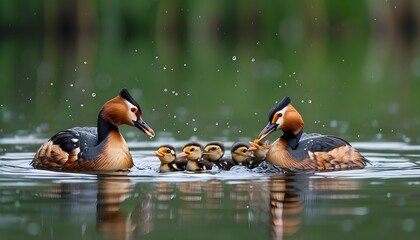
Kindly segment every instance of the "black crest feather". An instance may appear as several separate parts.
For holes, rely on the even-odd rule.
[[[271,109],[268,117],[268,121],[271,122],[274,116],[274,114],[284,108],[291,103],[291,99],[287,96],[284,97],[284,98]]]
[[[120,92],[120,97],[124,98],[126,100],[137,107],[141,113],[141,109],[140,106],[133,98],[130,94],[127,89],[123,88]]]

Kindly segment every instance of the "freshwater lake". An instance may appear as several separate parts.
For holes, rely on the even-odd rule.
[[[259,239],[420,239],[420,57],[418,8],[415,1],[259,1],[128,1],[64,1],[53,4],[35,0],[24,4],[20,1],[2,1],[0,19],[0,239]],[[329,172],[282,173],[267,166],[251,170],[238,167],[228,171],[158,173],[159,160],[152,154],[161,144],[173,144],[179,152],[184,144],[192,140],[201,142],[223,141],[228,148],[235,142],[251,142],[266,124],[270,108],[285,96],[290,96],[294,107],[300,112],[305,122],[305,131],[338,136],[347,140],[372,162],[365,169]],[[101,174],[55,172],[33,169],[29,164],[39,146],[57,131],[77,126],[95,126],[99,109],[108,100],[116,96],[122,88],[127,88],[141,106],[144,120],[156,131],[156,138],[148,139],[139,131],[126,127],[121,128],[133,156],[135,166],[129,173]],[[272,133],[268,139],[273,142],[280,134]]]
[[[0,138],[0,148],[5,149],[15,149],[17,145],[20,151],[9,150],[0,154],[0,232],[9,239],[222,239],[417,239],[420,232],[420,146],[397,142],[358,142],[352,143],[372,162],[365,169],[329,172],[314,172],[287,174],[260,167],[252,170],[237,166],[230,171],[213,170],[205,173],[190,173],[186,172],[158,173],[159,162],[152,151],[165,142],[128,142],[136,165],[129,173],[99,174],[67,173],[33,169],[29,164],[35,152],[24,150],[37,147],[42,140],[31,136],[22,136],[17,138]],[[179,150],[186,141],[171,141]]]

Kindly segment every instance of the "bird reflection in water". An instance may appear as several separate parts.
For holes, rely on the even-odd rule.
[[[147,234],[153,230],[152,211],[152,206],[151,202],[152,198],[151,194],[140,193],[139,200],[133,210],[129,212],[122,211],[120,206],[122,202],[129,198],[132,192],[133,185],[129,178],[123,177],[102,176],[98,178],[97,211],[97,230],[103,235],[105,239],[129,239],[133,236]]]
[[[145,235],[152,235],[159,238],[170,237],[172,231],[184,232],[188,230],[192,234],[200,234],[207,225],[214,226],[220,234],[232,234],[232,229],[246,227],[250,234],[255,233],[266,227],[272,231],[266,233],[274,239],[281,239],[298,237],[304,221],[318,220],[332,215],[353,214],[360,214],[366,212],[364,208],[355,208],[337,205],[336,201],[360,198],[359,192],[360,184],[358,180],[318,178],[306,173],[296,174],[282,174],[257,180],[244,180],[227,182],[215,179],[204,181],[172,182],[137,182],[133,183],[133,179],[127,176],[98,176],[97,181],[77,182],[67,182],[54,185],[41,197],[58,198],[66,201],[54,212],[64,220],[69,217],[84,219],[82,229],[91,229],[91,224],[86,219],[96,212],[96,217],[90,220],[96,222],[96,231],[105,239],[130,239]]]
[[[297,235],[303,223],[303,219],[309,220],[312,219],[321,219],[331,215],[339,215],[346,214],[353,215],[359,213],[361,208],[342,207],[340,208],[334,207],[323,210],[319,203],[326,201],[337,201],[343,199],[347,200],[352,199],[360,199],[362,196],[356,192],[360,189],[360,181],[345,179],[311,178],[311,175],[303,173],[298,173],[294,174],[284,174],[273,176],[269,180],[270,203],[270,208],[272,231],[273,239],[284,239],[284,237]],[[337,206],[337,203],[332,204]]]
[[[290,175],[279,175],[271,177],[269,184],[270,200],[270,208],[273,239],[282,239],[283,236],[288,236],[294,234],[299,230],[302,220],[302,213],[304,206],[304,188],[306,184],[302,184],[299,180],[304,180],[301,178],[296,178],[296,176]]]
[[[138,235],[144,235],[149,233],[153,230],[152,211],[152,198],[151,194],[142,192],[136,193],[137,197],[133,197],[133,189],[134,185],[129,177],[125,176],[118,173],[118,175],[112,176],[108,175],[104,176],[98,175],[96,181],[72,182],[62,182],[49,187],[47,191],[38,195],[43,198],[60,199],[62,207],[53,210],[59,217],[60,221],[65,221],[70,218],[78,217],[78,222],[82,223],[82,235],[89,234],[87,229],[91,229],[90,224],[90,217],[94,214],[96,209],[96,230],[105,239],[130,239]],[[135,203],[128,205],[128,209],[121,210],[121,204],[129,198],[135,199]],[[52,223],[51,229],[58,228]]]

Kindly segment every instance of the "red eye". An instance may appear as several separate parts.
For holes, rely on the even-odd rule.
[[[132,111],[130,112],[136,112],[137,109],[134,107],[133,106],[130,110]]]
[[[278,113],[278,116],[279,118],[282,117],[283,114],[282,113]]]

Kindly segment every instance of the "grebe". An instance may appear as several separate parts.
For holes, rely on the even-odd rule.
[[[122,89],[118,96],[105,103],[101,109],[98,116],[97,127],[77,127],[61,131],[56,134],[52,137],[38,149],[31,164],[34,168],[43,169],[49,169],[69,171],[103,171],[126,170],[134,166],[133,161],[125,140],[117,128],[124,124],[136,127],[150,137],[155,137],[154,131],[143,121],[141,109],[138,103],[134,100],[126,89]]]
[[[351,169],[364,168],[369,160],[364,157],[346,141],[336,136],[329,136],[318,134],[307,134],[303,133],[304,122],[301,116],[295,108],[291,105],[291,101],[289,97],[284,97],[281,101],[274,106],[271,110],[268,117],[268,123],[259,135],[259,140],[261,140],[271,133],[277,130],[283,130],[283,135],[272,144],[266,156],[266,161],[283,168],[292,169],[336,170],[341,169]]]

